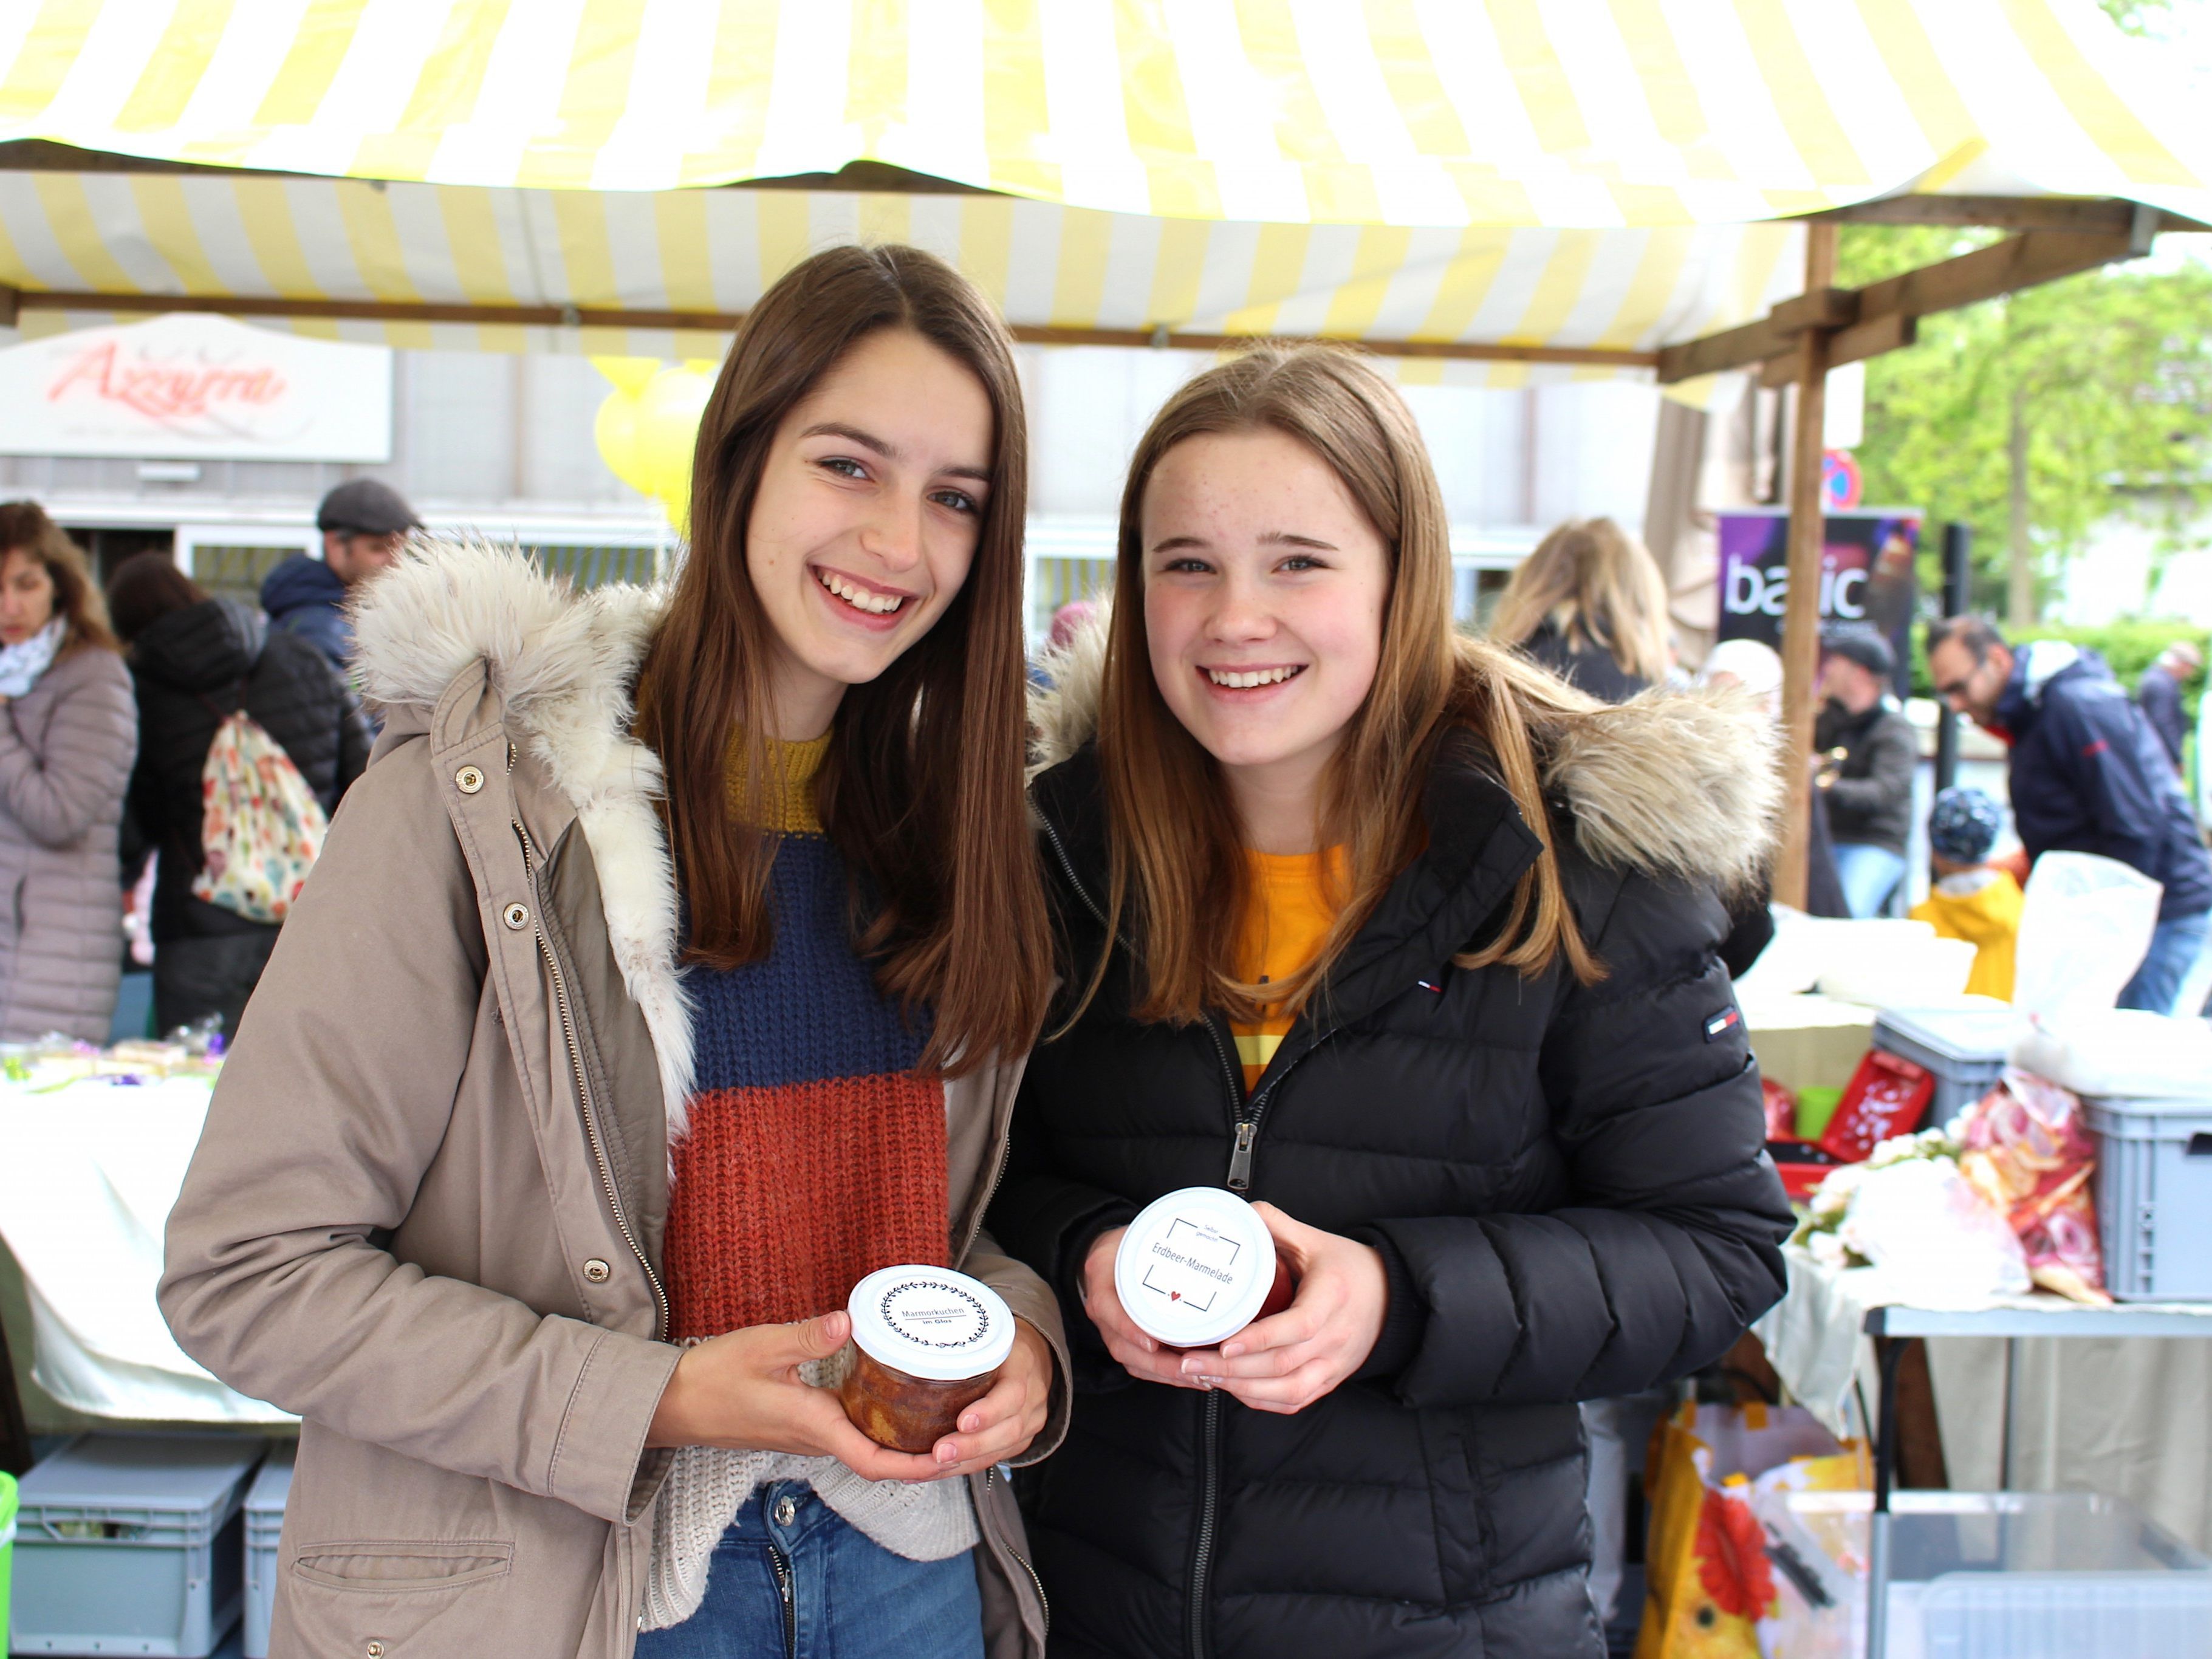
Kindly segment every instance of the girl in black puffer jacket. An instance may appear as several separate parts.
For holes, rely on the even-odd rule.
[[[1123,502],[1117,606],[1106,629],[1060,664],[1039,723],[1048,767],[1033,784],[1064,945],[1062,1007],[1026,1073],[994,1233],[1060,1287],[1079,1349],[1073,1430],[1030,1492],[1036,1561],[1054,1607],[1054,1659],[1600,1656],[1604,1645],[1589,1597],[1579,1400],[1644,1389],[1716,1358],[1779,1293],[1790,1209],[1764,1151],[1759,1079],[1716,948],[1729,924],[1723,898],[1757,871],[1776,800],[1769,722],[1723,693],[1653,699],[1609,710],[1495,648],[1453,637],[1443,504],[1410,416],[1387,382],[1346,354],[1266,349],[1208,372],[1169,402],[1138,451]],[[1210,1351],[1165,1350],[1134,1328],[1114,1291],[1113,1249],[1137,1209],[1170,1189],[1224,1184],[1255,1201],[1299,1281],[1294,1304]]]
[[[280,930],[192,896],[190,885],[203,866],[201,773],[222,720],[242,707],[284,750],[328,813],[365,766],[372,741],[359,702],[305,636],[270,630],[258,611],[234,599],[210,598],[164,555],[147,552],[121,565],[108,584],[110,610],[126,646],[139,711],[140,744],[128,795],[131,823],[143,844],[160,855],[151,914],[157,1024],[165,1032],[216,1013],[233,1033]]]

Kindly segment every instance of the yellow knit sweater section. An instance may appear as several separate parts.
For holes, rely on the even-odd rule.
[[[815,799],[815,785],[833,736],[827,732],[817,738],[797,742],[769,739],[769,782],[760,828],[783,834],[820,834],[824,832]],[[744,732],[733,728],[726,750],[726,796],[732,816],[742,819],[749,817]]]

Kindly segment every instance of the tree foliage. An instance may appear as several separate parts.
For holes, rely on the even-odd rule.
[[[2094,526],[2121,509],[2152,515],[2173,546],[2205,495],[2212,437],[2212,269],[2186,263],[2157,270],[2119,264],[1920,321],[1918,345],[1875,359],[1868,366],[1866,440],[1858,452],[1869,501],[1918,505],[1930,515],[1922,574],[1924,591],[1941,584],[1934,526],[1954,519],[1973,527],[1976,604],[1994,608],[2004,591],[2013,477],[2011,443],[2015,408],[2022,421],[2027,459],[2025,506],[2040,591],[2086,545]],[[1839,237],[1838,281],[1854,286],[1942,259],[1995,239],[1996,232],[1846,225]]]

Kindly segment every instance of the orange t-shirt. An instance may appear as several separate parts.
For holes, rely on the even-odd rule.
[[[1297,975],[1314,960],[1335,920],[1345,893],[1345,848],[1339,847],[1306,854],[1273,854],[1246,849],[1251,899],[1242,921],[1235,970],[1247,982],[1278,981]],[[1292,1013],[1271,1008],[1258,1024],[1231,1024],[1248,1093],[1256,1085],[1295,1020]]]

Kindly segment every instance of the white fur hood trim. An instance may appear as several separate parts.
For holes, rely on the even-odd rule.
[[[662,788],[659,758],[629,734],[635,678],[665,601],[665,589],[612,585],[578,593],[538,570],[515,548],[483,543],[417,539],[394,568],[374,580],[353,607],[356,667],[366,697],[382,707],[433,708],[455,678],[481,659],[504,702],[507,720],[574,811],[596,866],[611,947],[627,988],[643,1014],[656,1049],[672,1145],[684,1133],[693,1074],[691,1013],[678,969],[678,907],[672,863],[654,801]]]
[[[1544,725],[1537,732],[1547,753],[1546,786],[1565,801],[1581,849],[1601,865],[1656,875],[1710,881],[1730,896],[1752,889],[1764,876],[1783,811],[1778,729],[1753,696],[1732,689],[1674,691],[1657,688],[1618,707],[1604,706]],[[1030,694],[1030,716],[1040,761],[1048,767],[1073,754],[1097,729],[1104,665],[1107,613],[1102,609],[1066,647],[1050,655],[1043,665],[1053,685]]]

